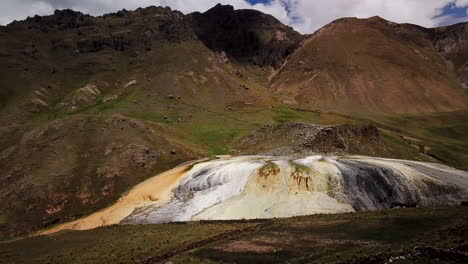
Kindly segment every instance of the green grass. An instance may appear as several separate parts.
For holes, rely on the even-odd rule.
[[[468,124],[454,124],[456,125],[448,126],[430,126],[424,128],[430,133],[441,137],[443,137],[468,142]]]
[[[103,102],[103,97],[98,98],[95,102],[86,106],[79,108],[78,110],[66,112],[67,115],[70,115],[84,113],[89,114],[96,115],[114,112],[125,105],[130,103],[137,95],[137,91],[134,91],[126,95],[122,96],[116,100],[107,102]]]
[[[0,225],[2,224],[6,224],[8,223],[8,219],[6,214],[4,214],[0,213]]]
[[[421,115],[398,115],[383,117],[371,117],[372,121],[379,126],[419,140],[416,144],[427,147],[426,153],[447,164],[462,169],[468,169],[468,112],[464,110],[460,111],[447,113],[437,113]],[[416,157],[421,156],[411,149],[406,142],[399,138],[392,138],[384,134],[383,136],[385,140],[396,144],[395,145],[402,155],[401,158],[412,157]]]
[[[128,114],[128,116],[134,118],[142,120],[150,121],[155,122],[164,122],[164,115],[161,114],[157,112],[138,112],[140,113],[136,113]]]
[[[427,151],[429,155],[431,155],[448,164],[451,164],[459,168],[464,170],[468,170],[468,148],[455,145],[443,144],[430,144],[430,151]]]
[[[293,169],[294,173],[303,174],[310,174],[312,173],[312,169],[306,166],[290,161],[291,166]]]
[[[415,246],[430,246],[442,248],[450,248],[463,243],[467,229],[467,208],[455,207],[451,208],[417,209],[398,209],[382,211],[346,214],[308,216],[284,219],[277,219],[273,225],[257,231],[244,234],[231,239],[212,243],[197,250],[180,255],[171,260],[175,263],[333,263],[350,259],[356,257],[363,257],[383,252],[397,256],[405,252],[410,252]],[[406,263],[424,263],[422,259],[415,259]],[[247,245],[238,249],[232,245]]]
[[[390,147],[392,151],[388,151],[393,157],[397,157],[401,159],[420,160],[426,160],[429,158],[418,151],[419,150],[411,146],[401,138],[394,134],[389,133],[385,131],[380,131],[380,135],[383,141]],[[382,156],[385,156],[385,153],[382,153]]]
[[[396,256],[410,252],[417,246],[430,246],[440,248],[450,248],[460,245],[465,241],[468,228],[468,207],[439,207],[429,208],[396,209],[381,211],[325,215],[314,215],[272,220],[272,224],[249,231],[239,232],[240,229],[259,224],[254,222],[218,222],[178,224],[138,225],[109,226],[85,231],[71,231],[7,242],[0,242],[0,263],[117,263],[131,263],[167,253],[173,252],[188,245],[226,232],[235,231],[231,234],[208,243],[202,243],[192,250],[183,252],[162,262],[170,261],[176,263],[333,263],[357,257],[363,257],[383,252]],[[418,258],[401,263],[424,263],[425,258]]]
[[[276,174],[280,172],[280,168],[274,163],[270,161],[267,162],[267,163],[260,168],[258,169],[259,173],[259,175],[266,177],[267,177],[273,174]]]
[[[240,127],[238,128],[229,126],[223,127],[219,127],[203,124],[198,125],[194,125],[191,131],[195,138],[192,140],[200,142],[204,145],[208,147],[210,154],[215,155],[229,154],[230,146],[231,142],[241,134],[244,130]]]
[[[184,245],[212,236],[251,225],[247,223],[243,224],[205,224],[192,223],[186,224],[142,225],[129,225],[104,227],[86,231],[64,232],[48,236],[42,236],[0,244],[0,263],[125,263],[129,263],[176,249]]]
[[[282,124],[296,120],[298,120],[302,117],[301,116],[297,111],[287,108],[283,107],[279,108],[277,108],[273,110],[273,120],[278,124]]]

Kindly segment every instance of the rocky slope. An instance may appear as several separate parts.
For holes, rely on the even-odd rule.
[[[300,123],[288,123],[277,126],[266,126],[260,129],[253,131],[241,139],[237,146],[242,150],[242,154],[278,155],[278,156],[299,154],[300,155],[308,155],[320,153],[336,154],[345,153],[359,153],[365,155],[381,156],[392,152],[380,136],[378,128],[371,124],[347,124],[332,126],[313,125]]]
[[[468,23],[461,23],[456,25],[426,30],[427,33],[437,51],[449,62],[449,67],[453,68],[455,73],[461,82],[464,89],[468,89]]]
[[[12,137],[22,133],[13,127],[9,130],[3,129],[0,134],[3,140],[11,139],[15,143],[1,152],[0,161],[1,178],[0,183],[0,212],[12,221],[8,228],[10,234],[19,234],[32,229],[73,219],[91,213],[117,199],[128,188],[155,174],[201,155],[175,142],[168,140],[163,131],[168,128],[149,125],[137,120],[117,115],[107,117],[75,116],[61,120],[57,120],[27,131],[16,142]]]
[[[261,66],[271,66],[278,68],[283,62],[298,46],[301,41],[305,38],[291,28],[283,24],[273,17],[254,10],[241,10],[235,11],[232,6],[223,6],[219,4],[203,14],[197,13],[190,14],[195,22],[195,31],[202,42],[209,48],[215,51],[222,52],[226,52],[230,56]]]
[[[204,13],[183,14],[168,8],[152,7],[94,17],[70,10],[57,11],[50,16],[28,18],[0,28],[0,178],[0,209],[0,231],[10,235],[20,234],[73,219],[106,207],[132,186],[182,162],[215,154],[224,154],[232,152],[256,154],[283,147],[289,152],[300,151],[362,154],[426,160],[413,145],[401,140],[399,134],[384,133],[377,136],[375,127],[345,126],[330,129],[329,125],[362,122],[356,116],[373,115],[378,122],[382,116],[396,118],[396,113],[417,113],[423,116],[433,112],[462,109],[466,107],[463,89],[466,73],[466,23],[439,29],[426,29],[410,25],[400,25],[377,18],[365,20],[351,19],[339,20],[310,36],[303,36],[271,16],[250,10],[235,10],[229,6],[218,5]],[[413,137],[421,135],[431,143],[437,138],[437,153],[464,153],[463,128],[468,115],[458,111],[453,133],[434,136],[417,132]],[[297,138],[294,144],[283,141],[288,133]],[[312,124],[319,124],[326,127],[317,132]],[[441,115],[433,124],[448,119]],[[328,112],[347,113],[355,116],[345,116]],[[258,133],[252,142],[247,135]],[[465,163],[462,157],[455,165]],[[404,126],[397,133],[406,133]],[[301,127],[287,123],[302,123]],[[261,136],[272,133],[270,139]],[[258,130],[266,124],[266,131]],[[445,128],[437,126],[435,132]]]
[[[464,66],[460,66],[460,61],[466,62],[466,56],[462,56],[451,67],[437,50],[442,50],[444,56],[451,57],[450,53],[463,55],[466,49],[467,42],[455,28],[462,27],[462,33],[465,25],[457,25],[445,30],[447,34],[443,35],[444,29],[433,30],[429,37],[424,28],[420,30],[416,27],[396,24],[377,17],[367,19],[346,18],[337,20],[321,29],[302,43],[301,47],[292,54],[285,65],[272,77],[270,86],[287,104],[302,108],[358,114],[397,113],[446,112],[466,108],[466,101],[462,87]],[[459,79],[453,71],[453,66],[457,68]]]

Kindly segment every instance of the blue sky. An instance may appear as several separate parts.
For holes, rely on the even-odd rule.
[[[351,16],[364,18],[376,15],[380,16],[386,19],[400,23],[411,23],[429,27],[443,26],[468,21],[468,0],[373,0],[371,1],[363,0],[259,0],[244,0],[253,5],[262,4],[267,6],[278,2],[282,3],[287,13],[288,23],[303,33],[308,33],[315,30],[337,18]]]
[[[457,7],[455,3],[451,3],[444,6],[442,14],[441,14],[435,17],[447,16],[451,16],[457,20],[454,21],[450,21],[442,22],[441,25],[451,24],[458,22],[468,21],[468,7]],[[248,2],[253,5],[259,3],[264,4],[268,4],[272,1],[270,0],[245,0]],[[311,1],[315,1],[313,0],[308,0]]]
[[[271,1],[269,0],[246,0],[250,3],[252,4],[263,3],[267,3]]]
[[[456,21],[459,22],[468,21],[468,9],[467,7],[459,8],[461,7],[456,7],[455,4],[452,3],[445,6],[443,10],[443,16],[446,15],[450,15],[457,19],[462,20],[460,21]],[[442,24],[451,24],[450,20],[449,22]],[[265,0],[268,1],[270,0]],[[255,0],[251,0],[253,1]]]

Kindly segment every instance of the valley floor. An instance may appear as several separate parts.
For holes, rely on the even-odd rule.
[[[316,215],[281,219],[246,221],[222,221],[143,225],[117,225],[84,231],[63,231],[52,235],[29,238],[21,240],[0,242],[0,263],[164,263],[168,262],[177,263],[383,263],[391,261],[394,263],[468,263],[468,207],[442,207],[438,208],[418,208],[326,215]]]

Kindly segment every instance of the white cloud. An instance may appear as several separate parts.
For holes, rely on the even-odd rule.
[[[167,5],[174,9],[187,13],[195,11],[205,11],[218,3],[233,5],[236,9],[247,8],[253,8],[272,15],[284,23],[289,24],[302,33],[311,33],[326,24],[338,18],[345,17],[369,17],[377,15],[389,20],[402,23],[412,23],[430,27],[464,21],[468,20],[468,15],[464,18],[457,18],[446,14],[442,14],[444,6],[451,4],[459,8],[468,7],[468,0],[325,0],[273,0],[268,4],[257,4],[253,6],[244,0],[0,0],[0,24],[5,24],[17,19],[22,19],[36,14],[43,15],[51,14],[56,9],[70,8],[94,15],[98,15],[119,10],[125,8],[129,10],[152,5]]]
[[[457,0],[456,2],[455,0],[455,5],[458,7],[464,7],[468,6],[468,0]]]
[[[303,0],[290,0],[292,8],[291,15],[303,19],[293,24],[296,29],[302,32],[310,32],[340,17],[357,17],[364,18],[376,15],[380,16],[388,20],[400,23],[412,23],[428,27],[434,27],[443,24],[450,23],[453,18],[452,16],[442,16],[443,9],[446,5],[456,3],[457,7],[468,7],[468,0],[460,0],[456,1],[452,0],[329,0],[325,1]],[[461,22],[459,20],[452,22]],[[467,16],[464,21],[468,20]]]

